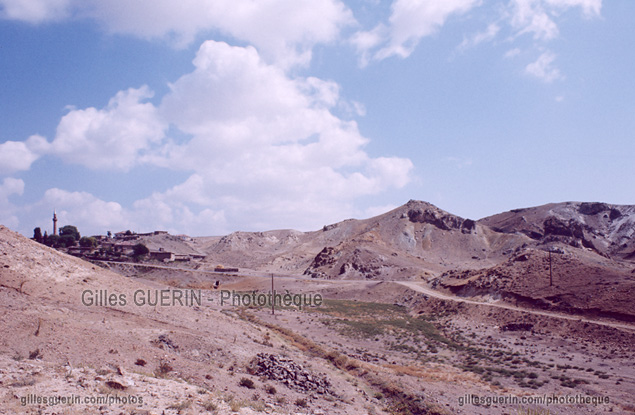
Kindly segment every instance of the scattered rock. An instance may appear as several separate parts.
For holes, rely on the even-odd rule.
[[[283,356],[264,353],[259,353],[250,363],[248,370],[251,374],[264,377],[270,380],[278,381],[299,392],[315,392],[322,395],[327,394],[335,395],[331,388],[331,384],[326,375],[312,373],[290,359]]]

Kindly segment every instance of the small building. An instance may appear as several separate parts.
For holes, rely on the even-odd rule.
[[[225,267],[221,265],[217,265],[214,269],[214,272],[230,273],[234,273],[239,272],[239,269],[237,268],[229,267]]]
[[[161,249],[157,251],[150,251],[149,256],[150,254],[150,259],[151,259],[164,262],[171,262],[175,261],[175,254],[171,252]]]
[[[125,231],[123,232],[118,232],[114,234],[115,239],[118,240],[126,241],[135,240],[139,238],[139,234],[133,233],[129,231]]]
[[[95,248],[91,247],[86,247],[74,246],[76,247],[71,247],[67,249],[67,253],[74,256],[82,256],[87,255],[95,251]]]
[[[128,241],[124,241],[124,242],[115,243],[113,247],[114,251],[115,252],[119,252],[124,254],[125,255],[129,255],[133,254],[136,243]]]

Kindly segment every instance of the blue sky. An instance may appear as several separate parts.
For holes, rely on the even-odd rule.
[[[425,200],[460,216],[476,219],[510,209],[568,200],[634,204],[635,63],[633,19],[635,2],[624,0],[516,0],[494,1],[462,0],[310,0],[180,0],[0,0],[0,223],[29,236],[37,225],[50,232],[52,211],[56,208],[61,225],[75,224],[84,235],[129,229],[143,231],[160,229],[197,236],[285,228],[310,230],[351,217],[362,218],[384,212],[411,199]]]

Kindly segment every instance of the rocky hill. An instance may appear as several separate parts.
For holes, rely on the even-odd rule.
[[[322,230],[311,232],[286,230],[263,232],[237,232],[221,238],[208,245],[205,250],[208,264],[222,263],[270,272],[284,272],[331,278],[406,279],[436,275],[449,270],[460,269],[486,268],[506,261],[512,253],[530,247],[545,250],[561,245],[583,250],[590,250],[603,257],[632,262],[635,258],[635,206],[619,206],[600,203],[586,203],[568,202],[506,212],[476,221],[459,217],[426,202],[410,200],[407,204],[384,214],[364,220],[349,220],[326,226]]]
[[[528,236],[538,244],[555,243],[562,243],[578,248],[588,248],[601,255],[618,259],[635,260],[635,206],[625,205],[612,205],[604,203],[591,203],[567,202],[523,209],[518,209],[481,219],[479,223],[486,225],[499,232],[523,234]]]
[[[466,394],[585,394],[591,396],[610,396],[611,404],[602,407],[602,412],[631,413],[634,376],[632,346],[635,335],[635,261],[633,257],[634,207],[592,203],[563,203],[507,212],[477,221],[459,217],[425,202],[411,201],[401,207],[369,219],[343,221],[313,232],[282,230],[256,233],[238,232],[220,238],[154,237],[155,249],[167,246],[207,254],[205,260],[182,264],[120,264],[134,270],[126,277],[36,243],[0,226],[0,333],[0,373],[0,415],[19,413],[38,414],[79,413],[94,414],[303,413],[326,414],[411,413],[430,414],[464,413],[504,415],[516,409],[510,406],[466,407],[457,402]],[[251,304],[221,304],[214,282],[227,292],[265,293],[274,281],[242,268],[282,275],[275,282],[277,292],[294,293],[294,298],[320,294],[324,300],[320,306],[281,307],[274,312]],[[109,405],[77,404],[71,407],[21,402],[31,396],[67,396],[128,398]],[[539,408],[563,415],[595,412],[596,407],[562,405]],[[221,264],[240,267],[242,272],[226,275],[205,271]],[[188,303],[183,294],[202,291],[203,304]],[[167,295],[167,304],[157,304],[160,293]]]
[[[384,214],[364,220],[349,220],[325,226],[320,231],[304,232],[285,230],[253,233],[237,232],[224,237],[207,247],[208,264],[223,263],[270,272],[284,272],[334,278],[393,278],[397,275],[431,275],[457,265],[472,266],[493,264],[500,260],[501,253],[532,240],[527,236],[495,231],[472,220],[458,217],[425,202],[411,201],[405,205]]]
[[[329,378],[329,384],[343,395],[350,392],[360,401],[354,390],[327,367],[293,363],[304,362],[306,356],[294,350],[287,350],[284,364],[293,368],[297,379],[293,389],[278,385],[278,395],[261,396],[245,385],[247,376],[246,368],[259,353],[267,352],[274,355],[285,347],[280,339],[266,337],[261,329],[237,317],[235,309],[200,298],[201,305],[186,297],[196,290],[181,290],[135,278],[127,278],[28,239],[0,225],[0,333],[0,414],[59,414],[63,413],[112,414],[128,413],[143,414],[247,413],[251,414],[270,413],[272,409],[282,410],[281,401],[292,403],[314,392],[320,397],[326,381],[316,386],[305,378]],[[59,401],[41,402],[42,398],[52,399],[62,397],[107,399],[101,402],[79,402],[69,405]],[[341,408],[327,408],[328,413],[362,413],[361,403]]]
[[[221,238],[207,246],[206,267],[221,263],[267,272],[284,273],[322,279],[381,280],[421,280],[433,283],[435,288],[448,290],[463,296],[479,296],[525,302],[530,306],[570,311],[578,313],[610,316],[631,320],[635,315],[635,231],[635,206],[622,206],[599,203],[566,202],[510,211],[475,221],[454,215],[426,202],[412,200],[404,205],[384,214],[364,220],[349,220],[326,226],[319,231],[305,232],[286,230],[253,233],[237,232]],[[553,251],[552,261],[556,282],[550,287],[548,251]]]

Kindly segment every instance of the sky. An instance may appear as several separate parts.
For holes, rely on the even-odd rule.
[[[309,231],[349,218],[367,218],[402,205],[410,199],[423,200],[462,217],[476,219],[516,208],[566,201],[600,201],[617,204],[635,204],[635,48],[635,2],[628,0],[341,0],[0,0],[0,223],[29,237],[36,226],[51,234],[54,209],[61,225],[75,225],[84,236],[131,229],[140,233],[155,230],[198,236],[287,228]]]

